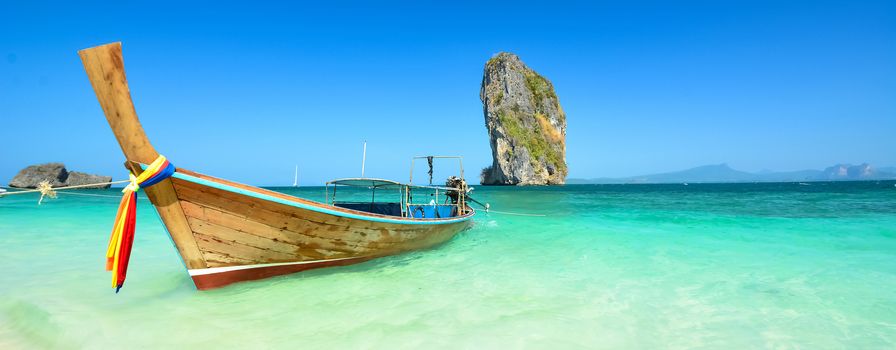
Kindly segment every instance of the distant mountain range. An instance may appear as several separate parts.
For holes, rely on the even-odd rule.
[[[741,182],[795,182],[828,181],[886,180],[896,179],[896,167],[875,168],[866,163],[858,165],[844,164],[838,164],[822,170],[807,170],[784,172],[763,171],[756,173],[752,173],[733,169],[726,164],[706,165],[680,171],[621,178],[597,178],[591,179],[571,178],[567,179],[566,184],[603,184],[636,183],[681,183],[685,182],[700,183]]]

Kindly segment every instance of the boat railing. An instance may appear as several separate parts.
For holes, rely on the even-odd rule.
[[[414,185],[413,182],[415,161],[418,159],[426,159],[428,163],[430,179],[431,180],[433,168],[432,160],[437,159],[456,159],[458,163],[460,179],[464,179],[463,156],[416,156],[411,158],[411,162],[408,186],[423,188],[430,188],[436,190],[435,198],[438,198],[438,191],[441,190],[447,195],[448,191],[454,191],[458,193],[457,203],[453,204],[456,208],[457,215],[463,215],[465,208],[462,208],[462,203],[465,203],[466,191],[463,189],[439,186],[428,185]],[[410,207],[410,197],[406,198],[406,203],[405,207]],[[424,204],[413,204],[416,205],[433,205],[429,203]],[[405,192],[409,195],[409,191]]]
[[[455,203],[451,202],[447,196],[449,192],[457,192],[461,200],[463,199],[464,191],[458,188],[437,186],[398,184],[398,192],[400,199],[395,202],[377,201],[376,189],[386,189],[381,186],[367,186],[350,183],[342,183],[338,181],[330,181],[325,188],[326,196],[325,203],[337,207],[380,214],[393,215],[403,217],[431,218],[436,217],[440,218],[461,215],[465,213],[462,201]],[[344,186],[370,189],[370,200],[358,200],[357,194],[338,202],[336,194],[338,186]],[[426,202],[417,202],[413,200],[420,195],[414,195],[414,190],[433,190],[425,198],[433,198]],[[377,204],[392,204],[398,206],[401,210],[384,212]],[[440,202],[441,196],[446,196],[445,202]],[[445,207],[452,207],[446,211]],[[390,189],[395,190],[390,185]],[[330,185],[333,185],[331,190]],[[423,215],[416,215],[418,213]]]
[[[421,218],[444,217],[457,216],[465,214],[468,208],[465,204],[466,196],[466,189],[434,185],[417,185],[413,184],[414,161],[418,159],[427,159],[430,166],[430,176],[432,172],[432,159],[457,159],[459,166],[460,178],[463,179],[463,169],[462,156],[418,156],[412,157],[409,182],[404,184],[389,180],[363,177],[359,178],[345,178],[327,182],[325,188],[325,203],[334,206],[363,211],[376,212],[381,210],[373,210],[376,200],[376,189],[389,190],[397,189],[400,197],[397,203],[401,208],[400,217],[417,217],[415,211],[421,212]],[[346,201],[336,202],[336,195],[338,186],[345,186],[359,188],[366,188],[371,190],[369,202]],[[432,190],[430,203],[415,203],[413,191],[418,189]],[[446,197],[444,203],[438,203],[441,195]],[[334,185],[331,193],[329,185]],[[446,212],[444,208],[452,208]],[[366,207],[363,203],[370,203]],[[425,215],[427,211],[431,215]]]

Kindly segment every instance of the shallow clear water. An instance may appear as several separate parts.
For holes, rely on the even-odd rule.
[[[892,182],[786,184],[594,185],[534,188],[477,187],[474,193],[498,211],[546,214],[544,218],[478,213],[475,227],[436,249],[376,260],[355,266],[318,270],[197,293],[150,205],[141,197],[134,251],[125,289],[115,295],[102,260],[118,199],[64,194],[38,207],[33,196],[0,198],[0,257],[5,271],[0,277],[0,348],[106,348],[113,346],[247,348],[419,348],[423,347],[480,348],[896,348],[896,188]],[[312,199],[323,199],[323,188],[277,189]],[[118,190],[80,192],[117,196]]]

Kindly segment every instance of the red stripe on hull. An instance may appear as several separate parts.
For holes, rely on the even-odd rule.
[[[312,269],[337,266],[342,266],[354,264],[366,261],[372,259],[372,257],[360,257],[354,258],[302,264],[269,266],[259,267],[214,273],[191,276],[198,290],[207,290],[222,287],[234,283],[262,279],[275,276],[290,274]]]

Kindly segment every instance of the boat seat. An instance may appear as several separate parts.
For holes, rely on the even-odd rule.
[[[400,203],[371,202],[337,202],[333,204],[338,207],[355,210],[376,214],[395,216],[401,217],[402,216]]]
[[[408,212],[410,217],[419,218],[448,218],[456,216],[456,205],[450,204],[408,204]]]

